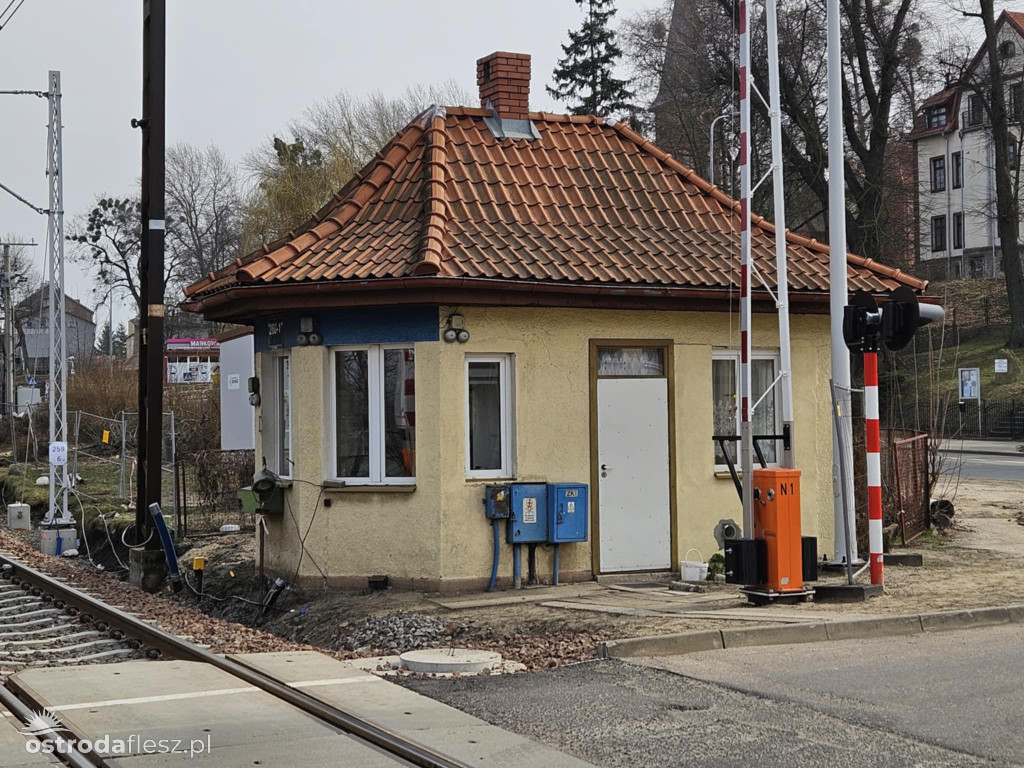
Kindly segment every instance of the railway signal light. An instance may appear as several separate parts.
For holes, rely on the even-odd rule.
[[[880,341],[891,351],[902,349],[911,341],[918,328],[943,317],[943,308],[933,305],[921,305],[913,291],[904,285],[892,292],[880,309],[871,293],[860,291],[852,295],[850,304],[844,308],[843,327],[844,342],[852,352],[862,352],[864,360],[864,404],[866,437],[870,562],[871,584],[884,584],[883,569],[883,536],[878,379],[878,350]]]

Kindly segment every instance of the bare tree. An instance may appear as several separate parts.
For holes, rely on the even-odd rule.
[[[29,296],[41,283],[41,272],[34,262],[31,246],[11,245],[10,249],[11,269],[11,285],[12,301],[16,305]],[[10,232],[0,236],[0,241],[4,242],[15,243],[25,242],[27,238]],[[41,251],[44,247],[40,245],[36,248]],[[0,263],[0,270],[2,270],[2,263]]]
[[[849,207],[847,214],[848,246],[864,256],[898,258],[912,250],[906,226],[890,227],[892,211],[910,210],[916,173],[895,172],[910,162],[893,147],[913,115],[907,100],[919,80],[925,41],[914,0],[842,0],[844,32],[844,119]],[[690,145],[681,152],[703,170],[710,122],[720,114],[736,108],[734,94],[737,78],[735,41],[738,0],[685,0],[687,10],[679,14],[681,0],[676,1],[676,25],[666,21],[666,13],[634,17],[622,38],[630,61],[644,69],[659,61],[667,68],[656,75],[662,86],[678,82],[677,93],[659,93],[659,100],[678,100],[680,130],[691,132],[673,137],[658,136],[659,143]],[[787,208],[792,229],[806,229],[824,238],[828,206],[826,114],[825,9],[823,0],[804,2],[779,3],[779,44],[783,155],[787,180]],[[755,84],[767,84],[766,43],[762,23],[752,20],[752,76]],[[691,72],[671,72],[673,29],[683,22],[696,42],[688,46],[691,55],[675,58]],[[769,115],[766,105],[755,95],[752,99],[755,136],[767,136]],[[755,177],[768,169],[767,142],[754,142]],[[770,190],[764,186],[753,199],[758,210],[771,214]],[[661,38],[652,32],[667,23],[671,25]]]
[[[239,254],[241,242],[241,199],[233,168],[219,148],[212,145],[203,150],[184,144],[175,144],[167,150],[166,192],[168,220],[167,245],[177,263],[177,277],[182,284],[190,284],[221,268]]]
[[[470,98],[452,80],[439,86],[417,86],[409,88],[401,97],[393,98],[376,91],[365,98],[357,98],[344,91],[309,107],[302,117],[289,123],[290,140],[276,137],[249,153],[243,161],[251,185],[245,200],[243,224],[243,250],[247,251],[283,236],[307,220],[418,113],[431,104],[467,104]]]
[[[992,138],[995,176],[995,215],[1010,314],[1010,331],[1007,348],[1024,348],[1024,266],[1022,262],[1019,238],[1020,224],[1020,157],[1023,132],[1019,130],[1015,136],[1011,129],[1011,123],[1021,123],[1023,106],[1020,97],[1014,105],[1014,114],[1008,109],[1006,96],[1007,78],[1003,59],[1000,55],[999,22],[994,16],[994,0],[979,0],[980,12],[962,11],[963,16],[981,18],[984,30],[984,41],[977,57],[964,68],[963,83],[973,90],[988,119]]]

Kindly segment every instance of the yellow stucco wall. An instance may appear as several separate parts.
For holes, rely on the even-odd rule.
[[[297,529],[305,533],[319,496],[321,502],[307,540],[300,573],[307,582],[322,579],[313,559],[334,584],[357,584],[371,574],[388,574],[399,584],[471,586],[489,578],[492,532],[482,513],[483,481],[465,480],[465,358],[467,354],[514,353],[517,481],[590,481],[590,339],[672,339],[677,528],[672,561],[678,561],[690,547],[698,547],[707,559],[717,548],[711,531],[720,518],[743,519],[732,480],[715,477],[712,440],[712,349],[739,344],[738,314],[708,313],[461,307],[471,338],[467,344],[416,343],[417,484],[413,493],[320,490],[329,443],[327,349],[310,347],[292,349],[294,463],[296,482],[288,494],[293,514],[270,523],[269,567],[290,577],[298,562]],[[791,321],[797,458],[802,473],[803,533],[820,537],[819,552],[830,552],[833,528],[828,377],[830,370],[828,316],[794,316]],[[591,572],[591,542],[561,547],[561,571],[579,576]],[[777,349],[777,325],[774,315],[754,315],[756,347]],[[551,574],[550,549],[541,547],[537,561],[542,577]],[[503,544],[500,577],[511,577],[511,549]]]

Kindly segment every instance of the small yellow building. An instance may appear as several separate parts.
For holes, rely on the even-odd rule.
[[[257,409],[257,457],[287,482],[285,512],[268,520],[267,561],[270,571],[311,584],[363,587],[371,575],[387,575],[394,586],[453,591],[484,588],[490,578],[493,532],[482,503],[486,485],[503,481],[587,483],[590,490],[588,541],[561,545],[561,579],[582,581],[603,573],[675,570],[693,547],[706,558],[717,550],[712,530],[721,519],[743,520],[738,497],[714,435],[737,435],[739,205],[624,124],[609,119],[528,112],[529,56],[497,52],[477,62],[482,108],[431,108],[416,118],[298,232],[189,287],[185,307],[214,319],[253,325],[261,401]],[[827,554],[833,542],[833,500],[829,391],[828,249],[792,233],[788,235],[796,458],[802,472],[803,528]],[[768,390],[779,370],[775,304],[760,284],[753,289],[754,394]],[[849,287],[883,294],[902,284],[923,292],[925,282],[850,255]],[[773,227],[756,215],[752,235],[756,269],[774,289]],[[755,433],[776,436],[781,426],[778,399],[769,392],[754,414]],[[552,577],[551,547],[540,547],[537,568],[543,581]],[[503,539],[499,584],[511,579],[511,552]],[[781,457],[781,441],[762,442],[767,462]]]

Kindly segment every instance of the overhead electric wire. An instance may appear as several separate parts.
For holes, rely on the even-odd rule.
[[[6,21],[0,21],[0,30],[7,26],[24,3],[26,0],[21,0],[12,12],[7,17]],[[16,0],[10,0],[7,6],[1,14],[0,12],[0,19],[2,19],[4,15]]]

